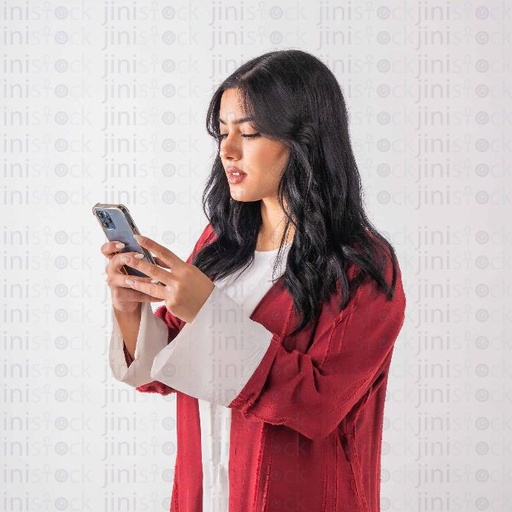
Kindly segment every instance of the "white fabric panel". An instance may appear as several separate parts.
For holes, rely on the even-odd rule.
[[[156,355],[151,372],[151,377],[188,395],[214,403],[227,406],[241,391],[260,363],[270,344],[272,334],[262,325],[245,317],[243,308],[218,287],[216,286],[192,323],[187,323],[173,341]]]
[[[117,321],[113,307],[111,307],[111,313],[113,320],[113,327],[109,349],[109,364],[114,376],[116,379],[129,385],[135,387],[145,384],[154,380],[151,376],[151,369],[154,358],[163,348],[167,347],[168,331],[168,327],[163,320],[154,315],[150,303],[143,303],[141,310],[141,319],[134,357],[132,364],[128,367],[126,361],[123,348],[124,344],[118,322]]]

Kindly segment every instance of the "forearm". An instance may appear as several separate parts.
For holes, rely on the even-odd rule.
[[[156,355],[150,374],[154,379],[188,395],[222,405],[227,407],[242,389],[259,364],[271,342],[272,334],[261,324],[252,320],[244,310],[244,306],[240,305],[221,289],[216,286],[193,321],[185,325],[170,345]],[[230,320],[223,321],[218,318]]]
[[[141,305],[139,302],[137,308],[134,312],[128,313],[119,311],[114,308],[116,319],[120,329],[124,343],[128,352],[133,359],[135,355],[136,344],[140,326],[141,318]]]
[[[154,384],[150,373],[154,358],[161,350],[167,346],[170,336],[170,328],[161,317],[165,316],[160,307],[159,317],[153,313],[150,303],[141,303],[140,312],[140,322],[136,339],[131,348],[133,355],[128,351],[127,345],[123,339],[123,335],[120,327],[115,308],[111,307],[113,322],[113,327],[109,350],[109,362],[115,378],[134,387],[143,386],[149,383]],[[164,394],[168,394],[170,388],[156,390]]]

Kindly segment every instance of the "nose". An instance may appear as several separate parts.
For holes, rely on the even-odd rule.
[[[232,136],[228,135],[221,141],[220,146],[220,150],[219,152],[221,159],[230,160],[239,160],[241,157],[241,149],[238,143],[234,140]]]

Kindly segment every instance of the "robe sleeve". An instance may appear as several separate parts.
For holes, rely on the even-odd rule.
[[[184,326],[172,343],[163,350],[155,357],[151,373],[152,377],[190,396],[226,406],[237,396],[249,378],[254,373],[270,345],[272,334],[261,324],[249,318],[243,307],[233,300],[222,289],[215,287],[193,321]]]
[[[377,290],[374,280],[360,285],[353,299],[332,323],[317,327],[317,334],[308,353],[301,353],[295,350],[288,352],[283,346],[281,336],[273,335],[269,348],[259,366],[230,406],[240,411],[248,419],[257,419],[276,425],[284,425],[299,432],[310,439],[321,439],[334,430],[355,405],[364,395],[373,391],[388,373],[394,344],[404,322],[406,301],[401,279],[401,272],[397,263],[398,270],[394,298],[389,302],[383,292]],[[386,282],[390,283],[392,276],[391,259],[385,271]]]
[[[109,360],[111,369],[116,379],[134,387],[144,384],[151,381],[150,372],[153,360],[157,353],[167,346],[168,330],[164,321],[154,315],[150,303],[141,303],[141,318],[134,357],[133,359],[127,351],[115,313],[114,309],[111,305],[111,316],[113,320],[111,340],[109,350]]]
[[[179,333],[186,323],[170,313],[165,306],[161,306],[153,313],[150,303],[143,303],[141,311],[141,321],[138,334],[134,358],[129,354],[124,343],[114,312],[112,307],[113,326],[109,350],[110,366],[115,378],[120,381],[135,387],[138,391],[158,393],[164,395],[168,395],[176,390],[172,387],[151,378],[151,369],[155,355],[166,347]],[[215,232],[209,223],[203,231],[186,261],[190,263],[200,247]]]
[[[185,322],[170,313],[165,306],[161,306],[154,313],[155,317],[161,320],[167,327],[168,332],[166,346],[171,343],[178,334],[185,324]],[[147,383],[137,386],[136,390],[141,392],[158,393],[163,395],[167,395],[176,391],[174,388],[161,382],[156,380],[149,374],[148,376]],[[153,361],[152,360],[149,366],[150,374]],[[187,260],[189,263],[192,258],[192,254]]]
[[[190,325],[190,336],[186,336],[187,328],[182,331],[180,341],[158,354],[151,374],[192,396],[239,410],[246,418],[289,427],[312,439],[323,438],[335,428],[353,407],[388,371],[393,346],[404,322],[405,300],[399,265],[394,296],[389,302],[384,293],[377,290],[375,281],[362,283],[350,302],[343,311],[329,321],[317,326],[315,336],[308,352],[286,351],[281,335],[267,331],[262,325],[243,317],[243,308],[217,289],[212,292],[202,313],[210,318],[210,326],[202,319],[202,335]],[[386,282],[391,283],[392,267],[390,259],[385,272]],[[215,303],[219,310],[215,316]]]

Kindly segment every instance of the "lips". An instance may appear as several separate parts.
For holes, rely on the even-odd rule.
[[[235,167],[229,167],[227,170],[227,178],[229,183],[233,185],[239,184],[240,183],[244,180],[247,175],[246,173]]]
[[[234,174],[240,176],[243,174],[243,175],[247,175],[246,173],[237,167],[232,166],[227,169],[228,174]]]

